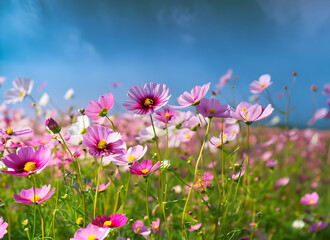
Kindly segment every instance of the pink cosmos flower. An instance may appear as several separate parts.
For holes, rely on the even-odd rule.
[[[314,192],[311,194],[308,193],[302,197],[300,203],[306,205],[313,205],[317,204],[317,203],[319,199],[319,194],[318,196],[317,192]]]
[[[311,87],[312,92],[313,91],[317,91],[318,88],[316,84],[312,84]]]
[[[322,108],[317,110],[316,111],[311,119],[309,120],[308,125],[312,126],[310,125],[312,125],[318,120],[322,119],[326,117],[328,113],[328,109],[326,108]]]
[[[126,214],[115,214],[110,216],[106,216],[96,217],[95,220],[91,219],[93,225],[100,227],[107,228],[118,228],[124,226],[127,222],[128,218],[124,215]]]
[[[3,217],[0,217],[0,239],[4,237],[4,236],[7,232],[8,223],[6,222],[4,222]]]
[[[326,222],[317,222],[319,223],[315,223],[310,226],[309,229],[310,232],[315,232],[320,231],[327,227],[328,223]]]
[[[266,164],[267,167],[270,168],[274,168],[277,164],[278,163],[277,160],[271,159],[269,159]]]
[[[27,95],[31,93],[33,85],[33,81],[30,78],[26,77],[25,76],[24,81],[19,77],[13,81],[13,88],[5,92],[4,97],[9,100],[6,100],[6,103],[15,103],[23,100]]]
[[[131,100],[124,101],[123,106],[126,109],[140,115],[151,114],[156,110],[166,105],[170,97],[170,91],[168,87],[164,84],[151,83],[144,84],[144,88],[140,85],[135,86],[129,89],[128,96]]]
[[[230,117],[230,111],[231,109],[229,105],[224,105],[220,103],[220,101],[214,98],[213,98],[210,100],[203,98],[200,102],[200,104],[196,106],[196,110],[204,117],[209,117],[226,118]]]
[[[55,190],[55,188],[53,188],[50,192],[51,185],[45,185],[40,189],[41,188],[36,188],[35,191],[35,198],[34,195],[34,187],[31,188],[27,190],[23,189],[21,191],[20,195],[14,194],[13,196],[16,201],[21,203],[28,204],[35,204],[33,203],[39,204],[44,201],[48,199],[54,194]]]
[[[199,224],[193,225],[191,226],[190,229],[187,230],[190,231],[190,232],[199,230],[200,226],[201,228],[202,223],[197,223]]]
[[[159,231],[160,219],[158,218],[157,217],[156,221],[152,221],[151,227],[153,232],[155,233]]]
[[[131,175],[132,174],[137,175],[141,175],[146,176],[150,173],[154,171],[160,166],[160,162],[158,161],[153,167],[152,162],[153,161],[146,159],[144,159],[140,164],[138,161],[134,162],[134,164],[133,165],[129,167]]]
[[[121,139],[120,133],[116,132],[109,128],[104,126],[99,125],[95,125],[87,128],[88,134],[83,134],[83,144],[89,148],[89,152],[92,156],[97,157],[113,155],[118,154],[126,154],[126,148],[124,143]]]
[[[114,83],[110,83],[110,86],[115,88],[120,86],[123,84],[120,82],[112,82]]]
[[[286,186],[289,182],[290,179],[287,177],[283,178],[281,178],[277,180],[275,184],[274,189],[277,189],[281,186]]]
[[[112,162],[116,165],[127,165],[130,163],[132,163],[139,160],[140,159],[146,154],[147,150],[147,146],[144,147],[140,145],[136,145],[128,149],[126,154],[122,155],[118,155],[113,158]]]
[[[236,174],[234,174],[232,175],[232,179],[235,180],[237,180],[245,174],[246,169],[245,168],[245,164],[240,172],[239,170]]]
[[[330,95],[330,83],[328,83],[324,85],[324,89],[322,93],[322,94],[326,95]]]
[[[232,78],[232,73],[233,73],[232,69],[229,69],[226,74],[222,76],[219,80],[219,82],[216,86],[216,88],[220,89],[220,88],[224,87],[227,82]]]
[[[107,94],[105,93],[104,95],[100,96],[98,101],[94,100],[91,101],[87,106],[84,113],[87,117],[95,121],[97,121],[102,118],[105,117],[112,108],[114,105],[114,97],[112,94],[112,93]]]
[[[180,105],[181,106],[170,106],[173,108],[178,108],[176,109],[185,108],[191,106],[198,105],[201,100],[206,94],[209,89],[210,85],[210,83],[207,83],[202,86],[198,86],[194,87],[191,91],[191,93],[189,93],[186,91],[181,95],[177,98],[178,102]]]
[[[2,172],[22,177],[25,177],[30,174],[37,173],[41,172],[53,158],[53,154],[51,154],[47,147],[43,146],[39,146],[35,152],[32,147],[28,147],[20,148],[17,152],[17,154],[12,153],[8,154],[5,158],[1,158],[3,163],[6,167],[13,169],[13,170],[6,171],[2,170]]]
[[[39,92],[43,90],[45,87],[47,83],[47,81],[43,81],[45,82],[42,82],[42,85],[41,83],[37,89]]]
[[[6,138],[10,138],[14,136],[18,136],[32,134],[34,131],[30,129],[26,129],[14,131],[12,128],[8,127],[6,130],[1,128],[0,129],[0,136]]]
[[[236,134],[230,133],[228,133],[224,132],[224,134],[220,133],[219,138],[215,137],[213,137],[210,139],[210,143],[215,146],[217,147],[221,147],[223,142],[223,144],[226,144],[234,140],[235,140],[236,136]]]
[[[105,228],[96,226],[91,224],[92,225],[87,225],[87,227],[85,228],[81,228],[77,230],[73,238],[69,239],[72,240],[105,240],[109,233],[111,228]]]
[[[177,111],[175,110],[168,109],[164,108],[163,111],[160,111],[156,113],[154,118],[155,120],[155,125],[160,128],[165,128],[167,124],[167,127],[169,127],[173,125],[174,123],[174,121],[171,121],[173,117],[174,118],[177,114]]]
[[[104,183],[100,183],[98,188],[98,192],[104,192],[110,185],[111,181],[109,180],[110,181],[106,184]],[[96,187],[94,187],[93,190],[96,190]]]
[[[233,109],[231,113],[231,117],[237,120],[245,122],[248,124],[254,122],[254,121],[258,121],[270,116],[274,109],[270,104],[265,108],[261,107],[258,103],[253,105],[249,103],[243,101],[237,106],[236,110]]]
[[[250,89],[251,93],[260,93],[265,90],[268,86],[272,84],[271,80],[270,82],[271,76],[268,74],[263,74],[265,75],[260,76],[259,81],[253,81],[250,85]]]
[[[150,229],[146,226],[144,225],[143,221],[139,220],[135,221],[132,225],[132,228],[136,234],[139,234],[145,237],[149,236],[151,233]]]

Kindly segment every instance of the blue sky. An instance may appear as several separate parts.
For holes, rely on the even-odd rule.
[[[96,99],[100,95],[110,91],[115,95],[116,105],[115,112],[124,112],[120,103],[126,99],[127,90],[132,86],[152,81],[167,84],[171,90],[171,104],[176,104],[176,98],[185,91],[189,91],[196,85],[211,82],[213,90],[221,76],[231,67],[240,80],[234,82],[238,100],[246,99],[251,95],[248,89],[250,83],[264,73],[270,73],[273,83],[269,89],[274,97],[279,92],[283,91],[283,86],[291,84],[293,71],[298,71],[298,78],[292,93],[292,105],[297,105],[297,109],[292,113],[292,124],[303,126],[312,117],[311,94],[310,86],[315,83],[320,88],[316,95],[316,108],[326,107],[326,97],[321,92],[324,84],[330,82],[330,22],[329,1],[323,0],[306,1],[298,0],[283,0],[179,1],[132,1],[108,1],[66,0],[48,1],[26,0],[8,0],[0,2],[0,75],[8,77],[0,90],[2,96],[6,89],[11,88],[11,81],[18,76],[30,76],[35,82],[35,88],[43,82],[47,80],[46,90],[54,103],[59,106],[74,104],[77,109],[85,107],[91,99]],[[218,98],[223,102],[231,103],[232,90],[229,84]],[[67,102],[62,99],[64,94],[69,87],[75,88],[75,98]],[[327,128],[330,121],[322,120],[315,125],[320,128]],[[122,86],[114,90],[108,85],[113,82],[122,82]],[[38,98],[42,95],[34,89],[32,95]],[[277,103],[284,108],[286,101],[282,99]]]

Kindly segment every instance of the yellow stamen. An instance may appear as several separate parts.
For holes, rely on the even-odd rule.
[[[109,227],[111,227],[112,221],[105,221],[103,225]]]
[[[216,113],[215,112],[215,109],[211,108],[210,110],[209,108],[209,112],[212,114]]]
[[[90,235],[88,238],[88,240],[97,240],[99,239],[94,236],[96,235]]]
[[[260,85],[262,89],[263,88],[265,87],[265,84],[262,84]]]
[[[165,113],[165,118],[167,118],[171,115],[169,113]]]
[[[107,144],[105,140],[103,139],[97,144],[99,145],[97,145],[100,150],[106,149],[107,148]]]
[[[26,163],[25,164],[23,170],[26,172],[30,172],[35,170],[37,169],[36,164],[35,162],[28,162]]]
[[[136,160],[136,157],[134,156],[129,156],[129,161],[131,162]]]
[[[149,173],[149,169],[143,169],[141,172],[144,174],[148,174]]]
[[[21,92],[19,96],[20,98],[24,96],[25,94],[25,90],[21,91]]]
[[[244,118],[245,118],[246,121],[247,119],[248,113],[246,113]]]
[[[36,194],[34,199],[34,197],[33,197],[29,199],[33,202],[36,202],[41,200],[41,197],[37,195]]]
[[[186,139],[188,139],[192,136],[190,135],[188,135],[187,134]]]
[[[149,98],[146,98],[144,102],[144,106],[149,107],[147,106],[154,105],[154,100]]]
[[[241,109],[242,113],[243,112],[247,110],[244,108]]]
[[[84,224],[83,223],[83,219],[84,218],[81,217],[77,218],[76,223],[78,225]]]
[[[160,226],[156,225],[155,224],[154,229],[158,229],[159,227]]]
[[[309,204],[313,204],[313,202],[315,201],[311,200],[310,199]]]
[[[98,190],[100,191],[104,191],[105,189],[105,187],[103,187]]]
[[[135,230],[140,233],[141,231],[142,233],[142,229],[139,227]]]
[[[6,131],[6,132],[8,135],[12,135],[13,133],[13,131],[9,126]]]
[[[196,226],[194,226],[194,230],[195,230],[199,227]]]
[[[48,140],[44,140],[40,143],[46,143],[47,141]]]

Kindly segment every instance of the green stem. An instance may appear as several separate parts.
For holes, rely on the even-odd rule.
[[[201,158],[204,149],[205,143],[206,143],[210,127],[211,119],[210,117],[208,123],[204,140],[202,144],[202,146],[196,163],[194,175],[193,184],[196,182],[197,174],[199,162]],[[187,208],[188,204],[191,194],[193,187],[191,187],[188,194],[187,200],[186,200],[182,216],[182,239],[184,239],[184,223],[185,215]]]
[[[41,223],[42,235],[42,240],[46,239],[44,237],[44,219],[39,205],[37,203],[37,205],[41,219]]]
[[[31,176],[33,181],[34,197],[34,223],[33,230],[32,239],[34,239],[36,226],[36,208],[37,208],[35,200],[36,198],[36,185],[35,180],[32,174]]]
[[[97,183],[95,195],[94,206],[94,220],[96,217],[96,212],[97,198],[99,189],[98,189],[99,187],[101,175],[102,168],[102,164],[103,154],[101,157],[101,163],[99,164],[97,178]]]
[[[57,209],[58,200],[59,192],[59,181],[57,182],[56,195],[55,210],[54,209],[52,221],[53,223],[53,238],[54,240],[56,239],[55,236],[55,217]]]
[[[112,125],[113,130],[116,132],[116,129],[114,124],[112,120],[107,116],[106,117],[110,122]]]

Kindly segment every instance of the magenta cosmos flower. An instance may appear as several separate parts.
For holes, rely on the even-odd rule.
[[[78,229],[75,234],[73,238],[69,239],[72,240],[105,240],[108,235],[110,231],[110,228],[105,228],[96,226],[91,224],[92,225],[89,225],[85,228]]]
[[[2,217],[0,217],[0,239],[4,237],[4,236],[7,232],[8,223],[6,221],[5,223]]]
[[[35,198],[34,195],[34,187],[31,188],[27,190],[23,189],[21,191],[20,195],[14,194],[13,196],[16,201],[21,203],[28,204],[35,204],[33,203],[39,204],[44,201],[48,199],[54,194],[55,190],[55,188],[54,188],[50,191],[51,186],[50,185],[46,185],[41,188],[36,188],[35,191]]]
[[[96,217],[94,221],[94,219],[91,219],[93,225],[100,227],[107,228],[118,228],[123,226],[126,224],[128,219],[125,215],[126,214],[115,214],[110,216],[104,216]]]
[[[191,106],[198,105],[203,97],[205,96],[209,89],[210,85],[210,83],[208,83],[202,86],[198,86],[194,87],[191,91],[191,93],[189,93],[186,91],[181,95],[177,98],[178,102],[180,105],[181,106],[170,106],[173,108],[185,108]]]
[[[131,173],[135,175],[141,175],[146,176],[150,173],[154,171],[160,166],[160,162],[158,161],[153,167],[152,162],[153,161],[146,159],[144,159],[140,164],[138,161],[134,162],[134,164],[133,165],[129,167]]]
[[[30,129],[26,129],[14,131],[12,128],[8,127],[6,130],[1,128],[0,129],[0,136],[5,138],[9,138],[15,136],[20,136],[25,135],[32,134],[34,131]]]
[[[111,182],[109,179],[109,181],[106,185],[105,183],[100,183],[98,188],[98,192],[103,192],[110,186]],[[96,190],[96,187],[94,187],[93,190]]]
[[[111,110],[114,105],[114,95],[113,97],[112,93],[106,94],[106,93],[102,96],[100,96],[98,101],[94,100],[91,101],[87,106],[84,113],[89,118],[95,121],[96,121],[106,116],[110,110]]]
[[[243,101],[237,106],[236,110],[234,109],[232,110],[231,115],[234,119],[245,122],[250,125],[252,122],[261,120],[269,116],[270,116],[274,109],[270,104],[265,108],[261,107],[258,103],[253,105],[249,103]]]
[[[231,109],[229,105],[225,105],[221,104],[219,100],[212,98],[214,99],[209,100],[205,98],[203,98],[200,102],[200,104],[196,106],[196,110],[204,117],[209,117],[226,118],[230,117],[230,111]]]
[[[89,148],[89,152],[92,156],[97,157],[113,155],[118,154],[126,154],[126,148],[124,143],[121,139],[121,135],[117,132],[115,132],[111,129],[107,127],[99,125],[95,125],[87,128],[88,134],[83,134],[83,144]]]
[[[317,192],[314,192],[311,194],[308,193],[302,197],[300,203],[306,205],[314,205],[318,202],[319,198],[319,194],[318,196]]]
[[[8,154],[5,158],[2,158],[2,161],[7,168],[14,169],[8,171],[2,170],[2,172],[22,177],[24,177],[30,174],[37,173],[41,172],[47,165],[51,160],[53,158],[53,154],[51,154],[47,147],[43,146],[39,146],[35,152],[32,147],[28,147],[20,148],[17,152],[17,154],[12,153]]]
[[[168,87],[164,84],[151,83],[144,84],[144,88],[140,85],[135,86],[129,89],[128,96],[131,100],[124,101],[123,106],[126,109],[140,115],[151,114],[156,110],[166,105],[170,97],[170,91]]]
[[[270,82],[271,76],[269,74],[265,74],[261,76],[260,75],[259,81],[253,81],[250,85],[250,91],[253,93],[260,93],[266,89],[266,88],[272,84],[271,80]]]
[[[145,237],[149,236],[151,233],[150,229],[146,226],[144,225],[143,221],[139,220],[135,221],[132,225],[132,228],[136,234],[139,234]]]
[[[315,223],[310,226],[309,229],[310,232],[315,232],[320,231],[327,227],[328,223],[326,222],[317,222],[319,223]]]

